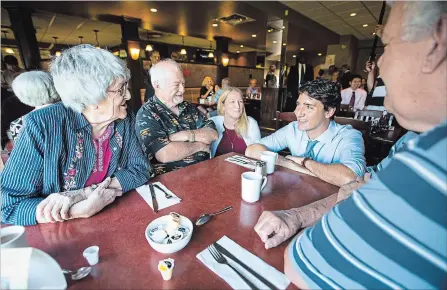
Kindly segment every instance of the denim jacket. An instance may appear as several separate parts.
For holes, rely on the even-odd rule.
[[[60,101],[59,103],[30,113],[25,117],[25,124],[19,136],[9,159],[1,175],[2,197],[2,222],[11,224],[30,225],[36,224],[36,208],[40,202],[52,193],[75,190],[84,188],[85,184],[93,169],[95,158],[95,151],[92,139],[92,128],[83,115],[65,107]],[[114,131],[110,141],[112,156],[107,173],[107,177],[116,177],[120,183],[124,192],[134,189],[148,181],[151,171],[150,164],[142,152],[135,131],[135,117],[130,111],[125,119],[114,121]]]

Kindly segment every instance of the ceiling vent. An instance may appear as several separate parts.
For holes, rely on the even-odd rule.
[[[246,23],[255,21],[255,19],[236,13],[235,13],[228,16],[215,19],[220,22],[221,22],[234,26]]]

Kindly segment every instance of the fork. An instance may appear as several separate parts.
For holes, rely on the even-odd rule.
[[[224,264],[228,265],[231,269],[239,275],[250,288],[251,289],[256,289],[258,288],[254,285],[247,279],[237,270],[227,262],[226,258],[219,252],[213,244],[207,247],[208,250],[214,259],[220,264]]]
[[[170,199],[174,197],[173,195],[169,194],[157,184],[153,184],[153,186],[160,190],[165,194],[165,198]]]

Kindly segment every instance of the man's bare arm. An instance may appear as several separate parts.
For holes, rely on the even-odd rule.
[[[322,180],[340,187],[341,186],[350,182],[355,181],[358,176],[351,169],[346,166],[342,164],[325,164],[311,160],[306,161],[306,168],[316,176]]]
[[[209,128],[201,128],[203,129],[192,130],[182,131],[169,135],[169,140],[175,142],[190,142],[194,140],[196,142],[201,142],[206,144],[210,144],[214,141],[218,139],[218,135],[216,130]]]
[[[162,163],[167,163],[181,160],[198,152],[202,151],[209,152],[209,145],[202,142],[172,142],[167,145],[161,149],[155,154],[155,158]]]

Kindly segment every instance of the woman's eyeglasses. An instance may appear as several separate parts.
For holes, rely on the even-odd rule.
[[[124,97],[128,88],[128,82],[125,82],[121,88],[117,90],[113,91],[110,90],[107,92],[111,92],[117,94],[119,95],[117,96]]]

